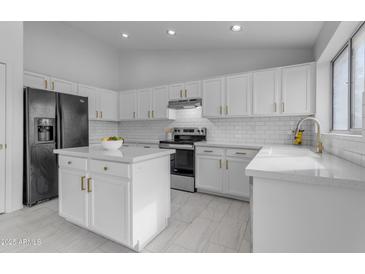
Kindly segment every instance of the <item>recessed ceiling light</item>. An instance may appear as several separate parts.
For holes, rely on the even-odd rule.
[[[126,33],[122,33],[122,37],[124,38],[128,38],[130,36]]]
[[[230,31],[237,32],[242,30],[240,29],[242,29],[240,25],[232,25],[230,29],[232,30]]]
[[[168,31],[167,29],[167,34],[171,36],[172,36],[176,35],[176,31],[171,29],[169,29]]]

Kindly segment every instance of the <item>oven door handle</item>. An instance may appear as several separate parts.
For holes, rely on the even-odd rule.
[[[178,145],[164,144],[160,144],[159,148],[171,149],[175,149],[190,150],[194,150],[194,147],[191,145]]]

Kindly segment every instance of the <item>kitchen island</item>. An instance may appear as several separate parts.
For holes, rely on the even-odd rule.
[[[250,176],[251,192],[250,204],[251,208],[252,252],[365,252],[365,168],[327,153],[320,154],[313,152],[310,148],[294,146],[264,145],[259,152],[246,168],[246,175]]]
[[[170,215],[170,155],[176,152],[172,150],[164,150],[149,148],[127,147],[114,151],[105,151],[99,146],[74,148],[53,150],[58,155],[59,171],[59,215],[71,222],[126,246],[134,250],[139,251],[167,226]]]

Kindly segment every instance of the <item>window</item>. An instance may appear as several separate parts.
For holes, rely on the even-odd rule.
[[[336,131],[357,131],[362,128],[362,95],[364,91],[365,81],[365,28],[363,23],[360,27],[341,50],[332,61],[332,113],[332,128]]]

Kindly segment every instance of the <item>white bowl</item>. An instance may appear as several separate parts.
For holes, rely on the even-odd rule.
[[[123,143],[123,140],[120,140],[116,141],[102,141],[101,143],[102,147],[106,150],[112,150],[110,151],[117,150],[122,147]]]

